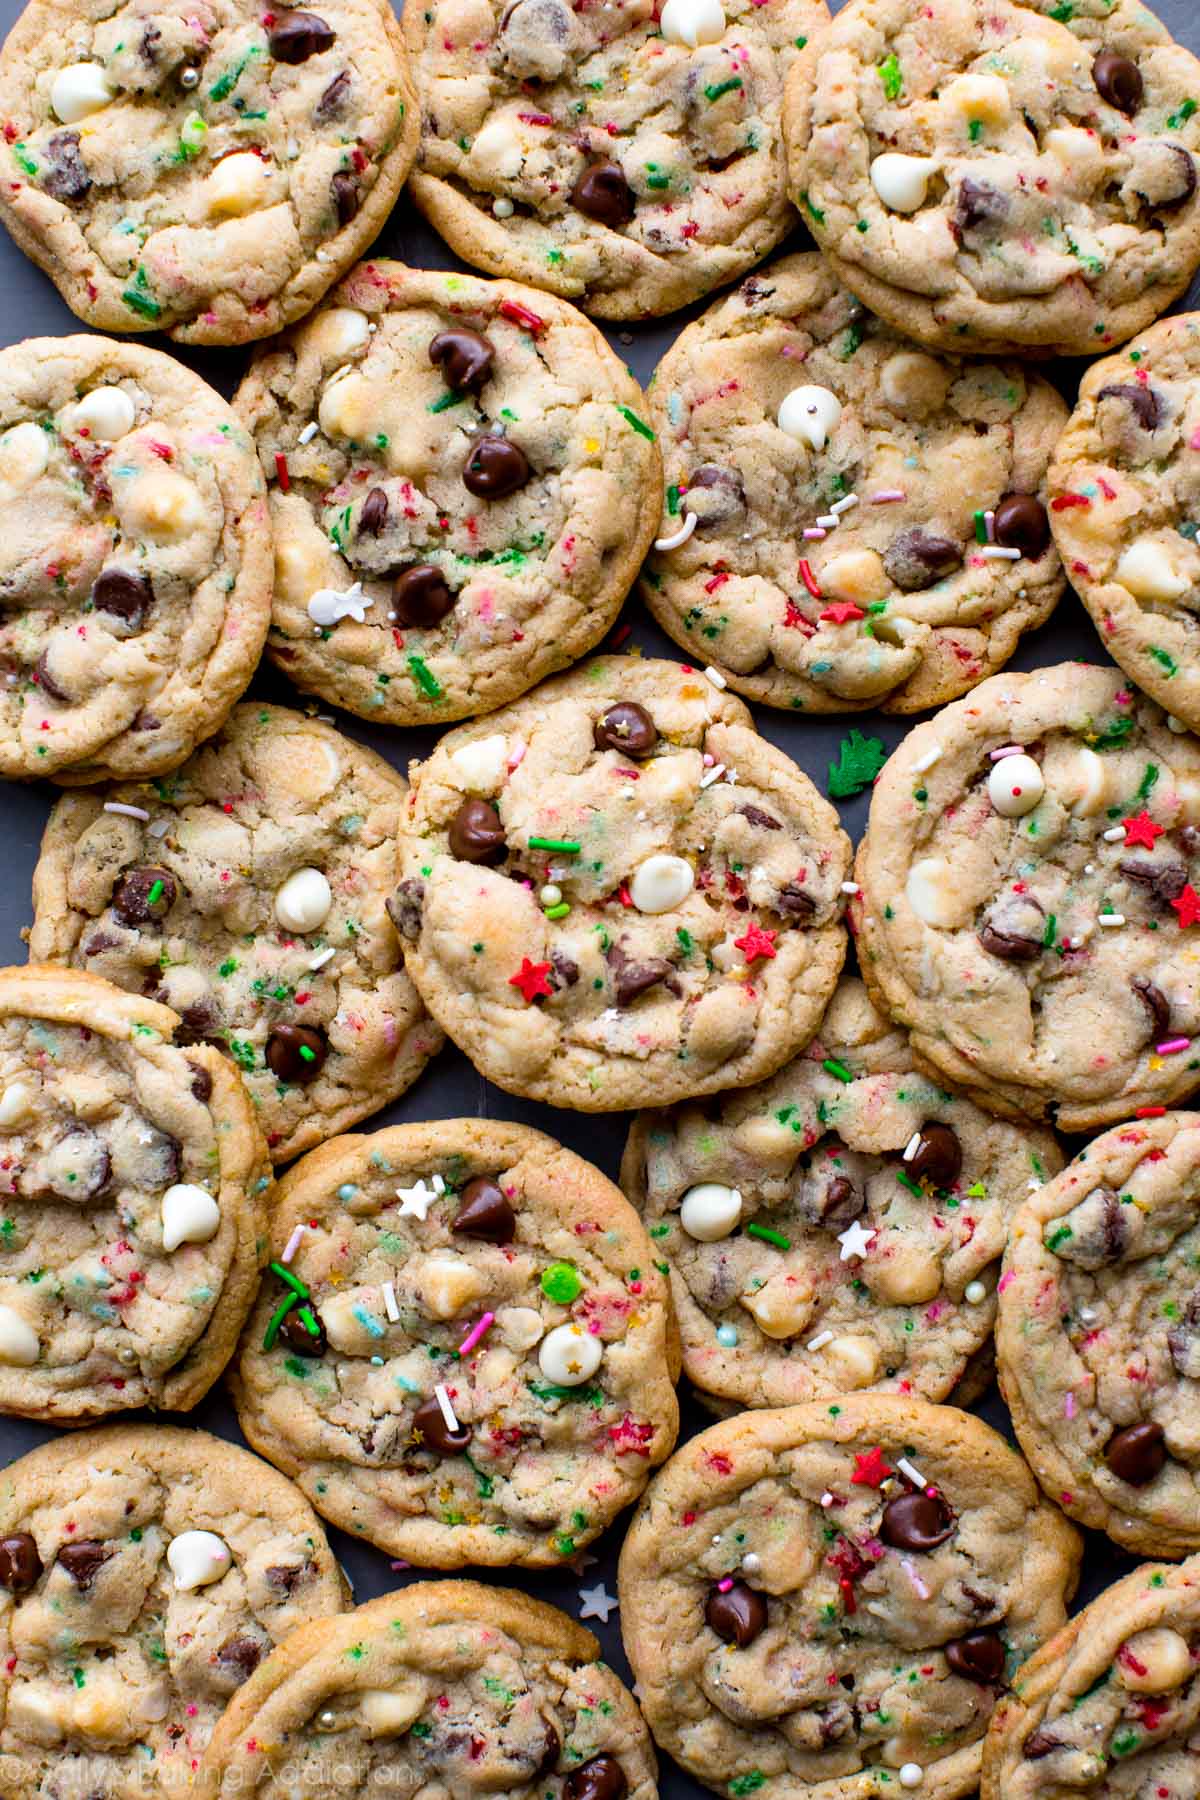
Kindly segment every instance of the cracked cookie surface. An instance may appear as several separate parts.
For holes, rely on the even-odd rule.
[[[939,1800],[957,1800],[977,1787],[982,1739],[998,1694],[1033,1650],[1063,1624],[1080,1557],[1079,1535],[1042,1497],[1020,1458],[987,1425],[955,1409],[881,1395],[851,1395],[839,1401],[744,1414],[695,1436],[655,1477],[626,1538],[619,1565],[622,1630],[644,1712],[659,1745],[710,1787],[733,1798],[755,1792],[770,1800],[859,1800],[912,1787]]]
[[[6,527],[0,555],[0,774],[10,778],[49,776],[66,783],[161,772],[175,766],[222,722],[256,667],[270,619],[271,560],[265,495],[253,447],[225,400],[177,361],[146,347],[81,335],[26,341],[0,351],[0,492]]]
[[[264,1254],[269,1163],[241,1082],[229,1065],[208,1045],[180,1046],[177,1015],[153,1001],[133,997],[92,975],[41,966],[0,971],[0,1412],[68,1424],[140,1406],[188,1410],[203,1397],[227,1361],[255,1295]]]
[[[440,723],[494,708],[594,647],[613,622],[659,523],[662,468],[637,385],[595,327],[567,304],[531,289],[379,261],[355,269],[311,320],[258,358],[238,392],[236,409],[257,440],[268,481],[276,546],[276,588],[268,653],[294,682],[378,724]]]
[[[1200,582],[1200,464],[1194,452],[1200,442],[1200,313],[1160,321],[1119,354],[1092,365],[1082,380],[1077,406],[1057,446],[1050,474],[1053,528],[1060,552],[1110,654],[1141,688],[1192,729],[1200,728],[1200,625],[1196,597]]]
[[[609,0],[576,9],[561,0],[432,0],[405,8],[405,31],[423,96],[421,153],[410,186],[412,198],[459,255],[493,273],[514,276],[578,301],[587,311],[609,319],[669,313],[741,274],[775,246],[795,222],[785,191],[781,119],[785,73],[804,43],[819,43],[830,19],[824,0],[678,0],[668,10],[645,0]]]
[[[1072,1516],[1141,1554],[1179,1556],[1200,1547],[1200,1428],[1197,1423],[1200,1350],[1200,1125],[1190,1112],[1129,1122],[1096,1138],[1058,1177],[1029,1198],[1014,1220],[1002,1279],[997,1344],[999,1376],[1023,1448],[1045,1491]]]
[[[1029,350],[1091,356],[1141,331],[1184,290],[1200,253],[1196,158],[1200,151],[1200,64],[1139,0],[1083,0],[1068,7],[1037,0],[854,0],[837,15],[823,44],[802,54],[789,80],[785,109],[789,190],[836,272],[873,310],[911,337],[959,354]]]
[[[739,691],[767,704],[817,713],[881,705],[885,711],[910,712],[951,700],[1005,663],[1023,631],[1045,620],[1065,586],[1045,514],[1047,464],[1068,410],[1047,381],[1013,363],[966,363],[921,352],[865,312],[820,256],[789,257],[756,273],[684,331],[658,366],[649,395],[669,483],[664,539],[696,523],[679,547],[649,557],[640,590],[657,621],[686,649],[717,664]]]
[[[229,1699],[278,1642],[303,1623],[340,1612],[347,1593],[318,1519],[292,1484],[240,1448],[196,1430],[136,1425],[108,1427],[56,1440],[7,1465],[0,1483],[0,1648],[6,1664],[5,1709],[0,1731],[0,1781],[8,1800],[69,1800],[101,1794],[117,1799],[190,1791],[195,1763]]]
[[[305,1627],[264,1664],[235,1698],[213,1739],[198,1778],[205,1800],[269,1793],[286,1771],[312,1800],[397,1788],[408,1793],[434,1786],[452,1800],[471,1800],[480,1794],[565,1800],[657,1800],[656,1761],[649,1735],[630,1693],[602,1661],[597,1638],[563,1613],[520,1592],[464,1581],[422,1581],[333,1620]]]
[[[676,1441],[678,1346],[666,1283],[636,1212],[597,1170],[537,1131],[502,1123],[450,1120],[337,1139],[306,1158],[284,1178],[272,1216],[274,1268],[247,1327],[233,1385],[242,1428],[254,1446],[296,1480],[323,1515],[390,1552],[422,1565],[559,1566],[590,1541],[637,1495]],[[276,1316],[289,1291],[279,1269],[304,1288],[303,1310]]]
[[[622,1186],[641,1213],[657,1255],[668,1260],[688,1379],[720,1400],[777,1407],[869,1387],[935,1401],[948,1398],[990,1338],[995,1319],[994,1278],[1011,1219],[1031,1182],[1059,1171],[1063,1160],[1051,1133],[1000,1121],[915,1072],[904,1034],[876,1013],[860,980],[844,977],[808,1050],[766,1082],[707,1103],[641,1114],[632,1127],[622,1168]]]
[[[1146,1106],[1176,1103],[1200,1082],[1200,833],[1200,741],[1169,729],[1160,707],[1128,687],[1117,671],[1074,664],[992,678],[907,736],[875,783],[868,829],[856,863],[862,894],[852,902],[865,978],[881,1006],[911,1031],[914,1056],[992,1112],[1056,1120],[1067,1131],[1093,1130]]]
[[[0,58],[0,118],[6,142],[0,213],[21,248],[49,274],[72,309],[91,326],[114,331],[162,330],[182,342],[229,344],[266,336],[304,314],[377,235],[398,195],[417,148],[418,114],[400,27],[384,0],[320,0],[319,10],[262,10],[241,0],[32,0],[9,35]]]
[[[181,1015],[180,1039],[214,1044],[238,1065],[275,1161],[284,1162],[404,1093],[443,1041],[404,968],[401,948],[384,908],[395,883],[395,837],[405,800],[405,784],[384,760],[315,719],[255,701],[236,707],[223,730],[174,775],[153,783],[129,783],[65,797],[51,814],[34,877],[33,958],[91,970],[133,993],[150,993]]]
[[[615,1110],[743,1085],[776,1069],[812,1036],[846,954],[840,916],[849,845],[833,810],[789,759],[754,732],[746,708],[695,670],[657,659],[600,658],[537,689],[514,706],[446,735],[426,762],[414,767],[392,914],[407,945],[407,963],[432,1013],[483,1074],[507,1090],[584,1111]]]

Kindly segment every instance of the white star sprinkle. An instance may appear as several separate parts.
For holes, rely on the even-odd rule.
[[[593,1588],[580,1588],[580,1598],[582,1602],[579,1615],[581,1620],[596,1618],[607,1624],[611,1612],[617,1609],[618,1602],[601,1583]]]
[[[400,1217],[410,1216],[415,1217],[424,1222],[431,1204],[439,1197],[436,1187],[427,1186],[423,1179],[411,1188],[397,1188],[396,1193],[401,1202]]]
[[[840,1258],[843,1262],[853,1257],[861,1258],[865,1256],[874,1238],[878,1233],[876,1228],[865,1228],[857,1219],[843,1232],[839,1234]]]

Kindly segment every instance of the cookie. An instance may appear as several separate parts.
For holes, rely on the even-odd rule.
[[[247,1326],[233,1386],[242,1429],[255,1448],[295,1478],[325,1517],[401,1558],[426,1566],[558,1566],[598,1535],[637,1495],[676,1441],[678,1349],[666,1280],[635,1212],[600,1172],[549,1138],[522,1126],[461,1118],[335,1139],[288,1172],[272,1211],[272,1271]]]
[[[0,625],[0,777],[51,776],[63,783],[158,774],[173,768],[219,726],[255,671],[268,626],[272,575],[267,506],[254,448],[224,399],[178,362],[146,347],[81,335],[28,340],[0,351],[0,492],[5,522],[0,578],[5,603]]]
[[[1033,1650],[1064,1623],[1080,1557],[1079,1535],[1042,1497],[1021,1460],[990,1427],[956,1409],[881,1395],[852,1395],[837,1402],[742,1414],[691,1439],[654,1479],[625,1540],[619,1574],[622,1633],[642,1708],[658,1745],[717,1793],[773,1800],[888,1795],[910,1788],[936,1800],[957,1800],[977,1787],[983,1734],[999,1694]]]
[[[404,27],[423,102],[421,145],[409,191],[416,204],[457,253],[474,265],[574,299],[595,316],[618,319],[667,314],[737,277],[774,248],[795,222],[786,194],[781,128],[784,78],[799,49],[822,41],[830,19],[824,0],[637,0],[573,7],[563,0],[430,0],[405,8]]]
[[[1002,1279],[997,1341],[998,1373],[1022,1447],[1045,1491],[1070,1515],[1142,1555],[1181,1556],[1200,1548],[1200,1434],[1196,1385],[1200,1377],[1200,1120],[1190,1112],[1129,1122],[1096,1138],[1060,1175],[1030,1196],[1013,1223]]]
[[[318,721],[276,706],[247,701],[236,708],[222,731],[173,776],[153,783],[127,783],[62,798],[50,816],[35,873],[31,957],[89,969],[135,994],[149,993],[179,1013],[178,1041],[211,1043],[233,1058],[244,1079],[274,1161],[284,1162],[385,1105],[408,1088],[443,1041],[404,969],[402,951],[385,909],[395,883],[395,834],[405,801],[405,783],[383,759]]]
[[[847,943],[839,921],[850,847],[835,813],[797,766],[754,731],[747,708],[700,672],[664,660],[602,658],[544,685],[515,706],[446,735],[425,762],[414,766],[392,915],[407,944],[407,963],[430,1011],[483,1074],[505,1090],[587,1112],[671,1101],[749,1083],[777,1069],[812,1036],[841,968]]]
[[[667,1260],[688,1377],[695,1387],[744,1406],[785,1406],[867,1387],[935,1401],[949,1398],[991,1336],[995,1315],[994,1279],[1010,1221],[1029,1186],[1062,1169],[1062,1158],[1050,1132],[1004,1123],[916,1073],[905,1036],[876,1013],[860,980],[844,977],[810,1046],[770,1080],[709,1102],[644,1113],[633,1122],[622,1167],[622,1187],[641,1214],[658,1256]]]
[[[660,519],[662,466],[638,386],[597,330],[572,307],[534,290],[382,262],[364,264],[342,283],[323,310],[255,361],[236,398],[237,411],[255,436],[271,490],[277,580],[268,653],[295,683],[378,724],[442,723],[503,704],[597,645],[617,615]]]
[[[91,326],[117,332],[162,331],[181,343],[234,344],[266,336],[306,313],[379,234],[413,161],[418,135],[417,105],[400,28],[385,0],[319,0],[320,12],[287,8],[266,12],[241,0],[83,0],[31,0],[7,38],[0,59],[0,116],[6,148],[0,215],[19,245],[52,279],[70,308]]]
[[[269,1163],[244,1090],[233,1068],[206,1044],[184,1047],[175,1036],[179,1017],[153,1000],[133,997],[91,974],[33,966],[0,974],[0,1413],[69,1424],[141,1407],[187,1411],[203,1397],[225,1365],[253,1301],[266,1252],[265,1229]]]
[[[1200,580],[1200,479],[1195,470],[1195,447],[1200,441],[1200,313],[1163,320],[1119,354],[1092,365],[1081,384],[1078,404],[1058,445],[1050,475],[1054,535],[1077,590],[1091,614],[1107,650],[1134,681],[1184,724],[1200,729],[1200,634],[1188,601]]]
[[[205,1800],[231,1800],[293,1780],[308,1800],[333,1800],[388,1790],[515,1795],[536,1791],[550,1800],[657,1800],[656,1761],[648,1733],[630,1693],[601,1659],[597,1638],[562,1612],[521,1592],[465,1581],[425,1581],[379,1598],[338,1619],[306,1625],[261,1666],[232,1702],[205,1755],[197,1781]]]
[[[1027,1662],[1012,1690],[998,1704],[984,1745],[981,1800],[1037,1800],[1038,1796],[1083,1790],[1113,1795],[1184,1796],[1195,1789],[1197,1676],[1200,1653],[1200,1557],[1179,1566],[1143,1566],[1112,1585]]]
[[[6,1663],[5,1712],[0,1734],[0,1783],[7,1800],[84,1795],[172,1795],[190,1789],[193,1770],[225,1705],[278,1642],[306,1621],[331,1618],[346,1602],[346,1589],[319,1522],[294,1486],[248,1453],[204,1432],[153,1425],[121,1425],[60,1438],[7,1465],[0,1489],[0,1652]]]
[[[1055,1119],[1067,1131],[1090,1131],[1150,1105],[1175,1104],[1200,1083],[1200,850],[1200,741],[1170,729],[1162,711],[1110,670],[1072,664],[994,678],[908,734],[875,783],[867,832],[855,868],[862,895],[852,901],[862,971],[877,1003],[911,1033],[915,1060],[1002,1116]]]
[[[1067,6],[1047,0],[850,0],[821,44],[801,54],[789,79],[784,114],[789,190],[837,274],[874,311],[910,337],[959,354],[1012,354],[1014,349],[1091,356],[1143,329],[1183,292],[1200,256],[1200,211],[1196,159],[1200,151],[1200,63],[1139,0]]]
[[[1046,467],[1068,411],[1050,384],[1016,364],[965,363],[920,352],[867,314],[819,256],[792,256],[752,276],[682,333],[659,366],[649,392],[652,416],[664,450],[669,499],[661,537],[643,571],[640,591],[659,624],[686,649],[715,663],[738,691],[767,704],[816,714],[875,706],[906,713],[949,701],[1004,664],[1024,630],[1045,621],[1065,586],[1044,507]]]

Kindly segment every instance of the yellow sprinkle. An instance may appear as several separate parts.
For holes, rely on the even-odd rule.
[[[1149,1058],[1149,1065],[1152,1070],[1158,1070],[1164,1066],[1164,1059],[1151,1054]]]
[[[600,446],[598,440],[590,438],[585,441],[585,448],[588,453],[594,453],[598,451]]]

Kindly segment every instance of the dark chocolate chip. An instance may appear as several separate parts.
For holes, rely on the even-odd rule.
[[[1002,498],[995,509],[994,528],[996,542],[1004,547],[1018,549],[1024,558],[1035,562],[1043,555],[1050,542],[1050,527],[1045,507],[1035,495],[1021,493],[1009,493]]]
[[[328,1046],[323,1031],[291,1023],[274,1027],[268,1039],[265,1057],[268,1066],[280,1081],[304,1085],[315,1079],[322,1069],[328,1053]]]
[[[343,68],[327,84],[318,100],[314,109],[314,120],[318,122],[328,121],[341,114],[349,97],[351,78],[349,70]]]
[[[276,1591],[291,1595],[297,1587],[309,1579],[313,1571],[312,1561],[282,1565],[269,1565],[266,1569],[265,1574],[268,1585]]]
[[[1168,1330],[1167,1341],[1173,1364],[1178,1374],[1190,1380],[1200,1380],[1200,1288],[1196,1288],[1190,1296],[1181,1319]]]
[[[101,1567],[110,1559],[114,1552],[109,1546],[99,1540],[82,1540],[63,1545],[57,1553],[56,1560],[67,1572],[76,1587],[82,1591],[90,1589]]]
[[[450,824],[448,834],[451,853],[460,860],[477,864],[494,864],[502,861],[507,851],[504,829],[497,810],[488,802],[481,799],[467,799],[462,802]]]
[[[481,498],[496,500],[509,496],[524,487],[531,477],[532,471],[525,455],[517,445],[500,436],[485,434],[475,439],[462,468],[462,479],[469,492]]]
[[[327,1338],[323,1323],[315,1308],[308,1304],[306,1308],[315,1320],[318,1328],[315,1336],[309,1331],[300,1317],[301,1306],[293,1307],[285,1316],[279,1332],[279,1338],[292,1353],[311,1358],[321,1358],[327,1351]]]
[[[431,629],[440,623],[452,610],[456,599],[440,570],[429,564],[416,564],[402,570],[395,578],[392,590],[392,605],[399,625],[411,629]]]
[[[1170,1004],[1158,986],[1148,978],[1139,976],[1132,979],[1131,988],[1148,1010],[1152,1026],[1151,1037],[1160,1038],[1168,1033],[1170,1025]]]
[[[166,868],[151,865],[132,869],[123,876],[114,889],[111,905],[114,915],[122,924],[131,928],[140,928],[163,919],[174,903],[178,892],[175,879]]]
[[[941,1494],[930,1495],[923,1492],[910,1492],[890,1500],[884,1508],[880,1530],[883,1541],[892,1547],[917,1552],[930,1551],[948,1539],[954,1530],[954,1514]]]
[[[1023,1747],[1024,1757],[1028,1760],[1039,1760],[1051,1754],[1058,1749],[1063,1747],[1063,1741],[1044,1729],[1038,1729],[1025,1740]]]
[[[978,934],[982,947],[990,953],[1005,960],[1020,961],[1032,961],[1041,954],[1042,947],[1041,942],[998,930],[989,923],[985,923]]]
[[[80,134],[76,131],[60,131],[51,135],[45,146],[46,163],[40,178],[40,185],[45,193],[69,206],[79,204],[91,190],[92,182],[80,150]]]
[[[266,1653],[265,1647],[253,1638],[235,1635],[228,1638],[218,1647],[215,1658],[218,1669],[240,1685],[252,1675]]]
[[[635,761],[644,759],[657,745],[659,734],[650,714],[639,703],[622,701],[610,706],[593,726],[593,741],[598,750],[615,750]]]
[[[1121,860],[1118,866],[1121,873],[1128,879],[1150,890],[1153,895],[1164,907],[1179,896],[1187,884],[1188,870],[1183,862],[1173,860],[1165,862],[1135,858]]]
[[[1107,1465],[1117,1478],[1131,1486],[1140,1487],[1147,1485],[1160,1473],[1167,1459],[1163,1427],[1155,1422],[1146,1422],[1120,1430],[1108,1441],[1104,1452]]]
[[[1134,415],[1141,428],[1148,432],[1154,432],[1162,421],[1162,405],[1158,392],[1147,385],[1135,383],[1113,383],[1101,388],[1096,397],[1098,402],[1107,398],[1112,398],[1124,403]]]
[[[88,956],[100,955],[107,950],[117,947],[123,940],[114,933],[103,928],[91,934],[82,945],[84,954]]]
[[[212,1078],[210,1072],[205,1068],[188,1060],[188,1066],[192,1071],[191,1091],[194,1098],[205,1104],[212,1096]]]
[[[725,1591],[715,1586],[709,1591],[705,1606],[705,1619],[710,1628],[724,1641],[740,1648],[748,1647],[767,1626],[767,1604],[764,1595],[738,1579]]]
[[[628,1006],[641,995],[660,983],[672,973],[672,964],[665,959],[654,957],[639,958],[630,956],[621,942],[612,942],[604,953],[612,976],[617,1005],[623,1008]]]
[[[62,704],[71,704],[73,697],[54,677],[49,666],[49,651],[43,650],[34,667],[33,674],[34,682],[52,699]]]
[[[360,205],[359,183],[356,176],[346,171],[339,171],[333,175],[330,185],[330,192],[339,225],[343,227],[350,223],[358,213]]]
[[[1007,893],[999,896],[988,911],[978,935],[982,947],[990,953],[1005,960],[1030,961],[1042,955],[1044,928],[1040,922],[1044,915],[1044,909],[1034,896]]]
[[[379,487],[372,487],[365,497],[359,514],[358,531],[360,535],[378,536],[387,523],[389,510],[387,493]]]
[[[91,597],[95,609],[118,620],[132,633],[140,630],[154,601],[154,591],[150,579],[142,574],[118,568],[103,570],[93,586]]]
[[[836,1230],[843,1229],[862,1212],[866,1204],[865,1195],[849,1177],[839,1171],[831,1159],[818,1156],[801,1177],[796,1193],[797,1210],[808,1223]]]
[[[1131,115],[1137,111],[1143,98],[1143,78],[1136,63],[1114,52],[1105,50],[1097,55],[1092,66],[1093,81],[1102,98],[1124,114]]]
[[[544,1720],[544,1733],[542,1750],[537,1764],[533,1771],[532,1779],[537,1780],[554,1769],[561,1753],[561,1737],[555,1725],[548,1720]]]
[[[515,1237],[516,1217],[514,1209],[498,1184],[488,1177],[475,1177],[461,1191],[459,1209],[453,1221],[452,1229],[467,1236],[498,1244],[509,1244]]]
[[[927,1120],[916,1135],[917,1142],[910,1151],[907,1147],[902,1160],[908,1175],[917,1180],[929,1180],[936,1188],[950,1187],[961,1175],[963,1161],[961,1145],[954,1131],[943,1123]]]
[[[563,1800],[622,1800],[628,1789],[627,1778],[619,1761],[612,1754],[602,1753],[590,1759],[569,1773],[563,1783]]]
[[[446,385],[450,390],[478,393],[490,375],[495,353],[493,345],[486,336],[467,327],[456,327],[437,333],[429,344],[429,356],[432,363],[440,367]]]
[[[1172,153],[1177,180],[1175,189],[1165,193],[1160,191],[1155,204],[1159,210],[1180,205],[1195,194],[1197,185],[1196,164],[1190,153],[1180,146],[1172,144],[1164,146]]]
[[[564,988],[574,986],[579,980],[580,972],[578,963],[560,948],[553,948],[550,953],[553,974],[550,979],[558,992]]]
[[[785,916],[803,920],[811,918],[817,910],[817,902],[803,885],[790,883],[780,890],[776,903],[776,910]]]
[[[920,527],[912,527],[900,533],[891,542],[884,554],[884,567],[889,579],[904,592],[913,592],[929,588],[961,566],[964,552],[958,542],[926,532]]]
[[[1005,1647],[999,1634],[989,1631],[970,1633],[945,1645],[947,1663],[953,1672],[980,1685],[995,1685],[1003,1679],[1006,1661]]]
[[[783,829],[780,821],[757,806],[749,804],[737,809],[739,815],[745,818],[752,824],[761,829],[775,831]]]
[[[44,1570],[35,1539],[29,1532],[18,1532],[0,1539],[0,1585],[17,1595],[29,1592],[36,1584]]]
[[[458,1429],[453,1431],[447,1426],[436,1395],[432,1395],[416,1408],[413,1421],[414,1429],[420,1433],[421,1447],[443,1457],[459,1454],[466,1450],[473,1437],[473,1427],[460,1422]]]
[[[614,229],[629,223],[635,212],[635,196],[619,164],[609,159],[591,165],[581,175],[571,191],[570,200],[577,209],[592,219]]]
[[[277,13],[267,38],[271,54],[276,61],[297,65],[330,47],[335,40],[335,33],[325,20],[315,13],[296,9]]]
[[[213,1000],[207,999],[192,1003],[180,1009],[179,1014],[181,1022],[176,1032],[176,1041],[182,1045],[223,1041],[223,1021],[217,1006]]]
[[[386,902],[386,909],[399,935],[409,941],[415,941],[419,938],[422,920],[425,885],[419,878],[414,877],[403,880]]]

